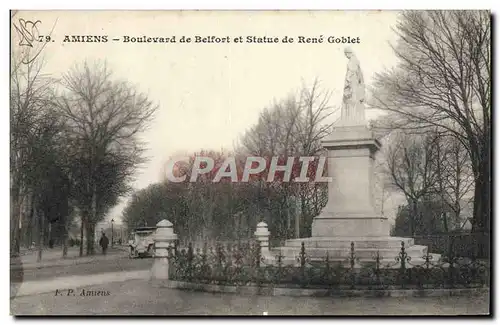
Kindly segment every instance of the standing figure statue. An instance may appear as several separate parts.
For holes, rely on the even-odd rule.
[[[365,99],[365,87],[363,75],[360,66],[359,61],[351,49],[348,46],[344,51],[345,55],[349,60],[347,66],[345,81],[341,114],[341,125],[364,125],[365,121],[365,109],[364,105]]]

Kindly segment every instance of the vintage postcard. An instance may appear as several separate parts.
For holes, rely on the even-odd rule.
[[[10,310],[12,315],[158,315],[258,315],[262,316],[313,315],[371,316],[490,315],[491,169],[491,12],[485,11],[10,11]]]

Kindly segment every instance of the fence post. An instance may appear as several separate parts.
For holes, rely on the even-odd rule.
[[[305,287],[306,285],[306,275],[305,271],[306,261],[307,258],[305,250],[305,245],[303,241],[301,244],[301,249],[299,254],[300,270],[300,282],[302,287]]]
[[[167,220],[164,219],[157,223],[156,227],[157,227],[154,237],[154,248],[155,252],[153,265],[151,271],[151,279],[155,281],[169,280],[169,250],[174,244],[177,239],[177,235],[173,232],[173,224]]]
[[[266,223],[262,221],[257,224],[257,228],[254,234],[256,237],[256,239],[260,245],[260,252],[262,257],[267,259],[270,258],[269,243],[269,238],[270,232],[268,231],[268,227]]]
[[[401,283],[401,289],[405,289],[406,285],[407,277],[407,269],[406,264],[408,257],[408,255],[405,249],[405,245],[403,240],[401,243],[401,247],[399,255],[400,268],[399,269],[399,276]]]

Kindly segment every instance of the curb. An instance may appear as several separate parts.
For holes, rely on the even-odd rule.
[[[298,297],[302,296],[319,297],[428,297],[451,296],[466,296],[486,294],[490,292],[489,288],[471,288],[449,289],[389,289],[385,290],[373,289],[360,290],[338,289],[318,289],[286,288],[260,287],[252,286],[229,286],[186,282],[170,280],[163,280],[159,286],[164,288],[199,291],[218,293],[229,293],[245,295],[282,296],[291,296]]]
[[[98,259],[82,260],[78,258],[63,259],[54,260],[59,262],[57,263],[44,265],[43,262],[40,264],[33,263],[25,264],[10,264],[10,270],[14,271],[21,270],[26,270],[37,269],[57,267],[72,266],[82,264],[86,264],[94,262],[99,262],[100,260]],[[118,250],[127,252],[129,250],[121,249]],[[127,258],[124,256],[120,256],[120,258]],[[99,256],[98,254],[93,256]],[[68,262],[66,263],[60,263],[62,262]]]

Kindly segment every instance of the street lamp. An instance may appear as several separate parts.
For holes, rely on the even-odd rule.
[[[114,233],[113,229],[114,219],[112,219],[111,222],[111,247],[113,247],[114,241],[113,239]]]

